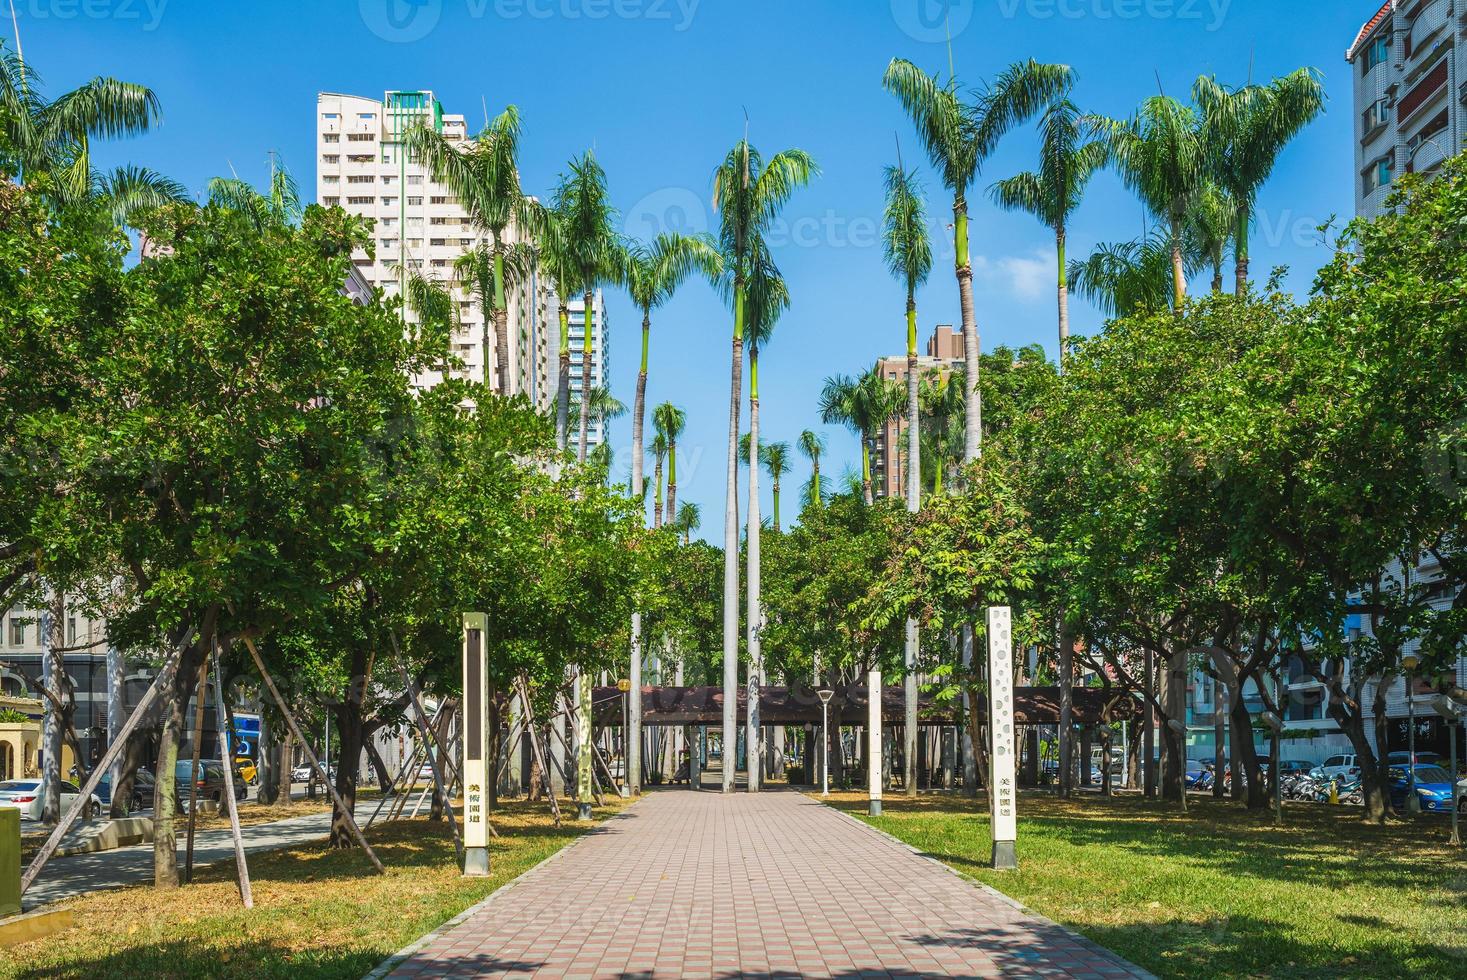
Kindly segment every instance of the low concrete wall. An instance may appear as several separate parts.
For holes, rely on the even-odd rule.
[[[57,851],[57,857],[71,856],[108,850],[150,842],[154,840],[154,826],[152,818],[140,817],[129,817],[109,821],[74,843]]]
[[[20,822],[20,810],[13,807],[0,807],[0,918],[19,913],[21,909],[20,876],[20,849],[21,845]]]

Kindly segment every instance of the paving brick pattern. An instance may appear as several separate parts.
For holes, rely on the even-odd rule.
[[[493,976],[551,978],[721,978],[1019,976],[1066,977],[1145,977],[1145,973],[1081,937],[1023,911],[994,891],[983,889],[850,818],[795,792],[775,791],[752,795],[664,790],[646,799],[499,892],[462,922],[437,935],[395,968],[392,977]]]

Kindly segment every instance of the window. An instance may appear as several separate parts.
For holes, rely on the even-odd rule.
[[[449,203],[447,196],[438,195],[430,196],[430,203],[437,205],[443,205]]]
[[[66,633],[67,637],[66,641],[68,645],[75,645],[77,641],[77,622],[76,617],[68,617]]]
[[[381,247],[388,250],[397,248],[398,240],[395,238],[384,238],[380,240]]]
[[[368,184],[376,182],[374,175],[350,175],[348,178],[348,183],[353,184]]]
[[[322,199],[325,206],[331,207],[338,206],[340,202],[339,196],[329,196]]]
[[[409,217],[406,221],[406,225],[408,228],[421,229],[423,226],[423,219],[420,217]]]
[[[1368,194],[1382,187],[1390,186],[1393,178],[1393,154],[1387,154],[1372,162],[1362,176],[1362,186],[1364,193]]]
[[[322,119],[329,121],[339,120],[340,116],[339,113],[329,112],[323,114]]]
[[[1366,49],[1363,64],[1362,74],[1368,73],[1373,68],[1389,59],[1390,51],[1389,30],[1387,29],[1370,43]]]
[[[422,244],[422,238],[410,238],[406,240],[409,247],[414,249],[421,248]]]
[[[447,260],[443,259],[433,259],[431,262],[432,267],[439,268],[447,267]]]
[[[384,196],[382,199],[382,205],[389,207],[396,206],[398,198],[394,196]]]
[[[348,142],[367,142],[376,141],[377,137],[375,133],[348,133]]]
[[[392,185],[398,178],[394,175],[382,175],[382,183],[385,185]]]
[[[327,154],[322,157],[323,163],[332,165],[339,164],[340,160],[340,154]]]
[[[430,246],[446,246],[446,239],[440,238],[434,238],[430,240]]]
[[[352,196],[347,198],[348,204],[355,205],[369,205],[373,204],[375,199],[373,197],[361,196]]]
[[[1389,119],[1389,102],[1385,99],[1380,99],[1368,106],[1362,115],[1364,132],[1370,133],[1382,126],[1386,125]]]
[[[391,228],[395,227],[398,219],[395,217],[383,217],[380,222],[383,228]]]
[[[375,121],[377,117],[376,113],[358,113],[358,121],[367,122]]]
[[[376,154],[350,154],[347,159],[352,163],[359,164],[369,164],[375,162],[376,158]]]
[[[26,625],[26,621],[18,618],[12,618],[10,622],[10,646],[25,646]]]
[[[407,199],[408,206],[415,207],[423,205],[423,198],[420,196],[409,196]]]
[[[323,134],[323,142],[330,144],[336,144],[340,142],[340,134],[336,133],[330,133],[326,134]]]
[[[460,238],[459,243],[460,247],[465,248],[471,247],[473,243],[473,239],[469,238]]]
[[[323,183],[330,184],[339,184],[341,178],[337,175],[323,175],[322,178]]]
[[[409,186],[420,186],[424,183],[424,179],[422,175],[408,175],[407,182]]]

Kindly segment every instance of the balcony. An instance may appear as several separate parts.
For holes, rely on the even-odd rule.
[[[1437,41],[1448,21],[1447,0],[1433,0],[1424,6],[1411,25],[1408,50],[1410,51],[1406,64],[1408,74],[1414,68],[1418,66],[1435,51]]]

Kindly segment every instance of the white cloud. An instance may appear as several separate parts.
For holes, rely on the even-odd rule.
[[[1042,298],[1054,288],[1057,266],[1056,254],[1053,249],[1037,249],[1028,255],[1020,256],[1004,256],[992,261],[985,256],[975,256],[974,264],[975,274],[989,284],[1008,291],[1020,299],[1031,300]]]

